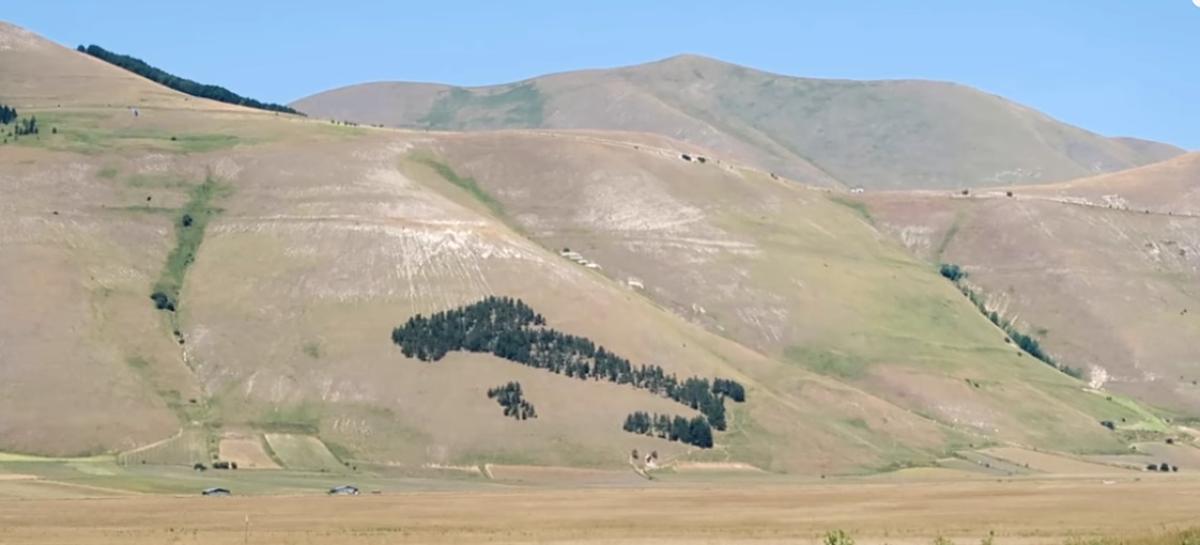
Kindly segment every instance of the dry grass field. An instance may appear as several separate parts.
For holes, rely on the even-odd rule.
[[[254,544],[509,543],[593,543],[616,544],[659,543],[818,543],[825,532],[841,528],[861,544],[931,543],[940,536],[958,543],[975,543],[993,531],[997,545],[1076,542],[1101,536],[1117,539],[1180,530],[1195,522],[1200,506],[1200,483],[1195,478],[1146,477],[1115,480],[1091,479],[772,483],[733,481],[716,484],[681,483],[587,489],[521,488],[440,492],[429,491],[331,498],[322,494],[223,498],[144,496],[98,498],[0,500],[0,543],[146,544],[155,543]]]

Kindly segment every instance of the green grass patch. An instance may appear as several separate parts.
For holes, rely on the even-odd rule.
[[[1165,433],[1170,433],[1173,429],[1163,419],[1132,399],[1121,395],[1106,393],[1105,400],[1132,414],[1132,417],[1126,417],[1127,423],[1118,424],[1117,428]]]
[[[858,418],[854,418],[852,419],[848,419],[843,422],[850,427],[866,431],[871,431],[871,430],[868,424],[864,419]]]
[[[807,346],[790,346],[784,349],[784,357],[786,361],[804,366],[810,370],[819,374],[847,379],[858,379],[864,377],[869,366],[868,362],[859,356],[837,350]]]
[[[538,128],[543,122],[545,98],[533,83],[522,83],[494,93],[455,88],[439,97],[427,115],[416,121],[427,128],[457,130],[491,128]],[[470,117],[459,117],[462,110],[470,110]]]
[[[195,184],[182,177],[174,175],[159,175],[133,174],[125,178],[125,184],[130,187],[144,189],[148,188],[163,189],[185,189]]]
[[[434,170],[439,176],[465,191],[473,198],[485,206],[494,215],[498,218],[505,218],[506,214],[502,204],[480,187],[474,178],[460,176],[447,164],[432,157],[418,155],[413,157],[413,160]]]
[[[179,298],[188,268],[193,262],[203,240],[206,228],[211,218],[221,211],[212,202],[230,193],[230,188],[220,183],[210,175],[204,182],[191,190],[188,201],[175,219],[176,245],[168,255],[166,263],[153,289],[156,302],[160,308],[164,308],[160,295],[166,299],[176,311],[179,307]]]
[[[201,153],[230,148],[249,141],[241,137],[230,134],[216,133],[175,133],[154,127],[131,127],[113,128],[105,126],[104,121],[121,114],[93,112],[77,112],[51,110],[33,112],[43,130],[41,134],[22,137],[14,142],[19,145],[88,154],[100,154],[126,149],[136,149],[182,153]],[[101,169],[100,177],[108,177],[105,169]],[[115,177],[116,173],[114,168],[110,176]]]
[[[272,433],[264,435],[265,443],[283,467],[298,470],[333,471],[340,471],[345,469],[343,463],[334,456],[324,443],[314,436],[284,433]]]
[[[312,341],[304,344],[302,348],[303,353],[310,357],[314,359],[319,359],[321,356],[321,352],[319,343]]]
[[[129,367],[136,372],[141,373],[149,369],[149,363],[145,359],[140,356],[133,356],[126,359],[126,362]]]
[[[117,168],[112,166],[107,166],[100,169],[97,173],[97,177],[104,179],[115,179],[119,172]]]
[[[100,209],[105,211],[118,212],[161,215],[176,216],[178,209],[166,207],[153,206],[141,204],[139,205],[117,206],[101,206]]]

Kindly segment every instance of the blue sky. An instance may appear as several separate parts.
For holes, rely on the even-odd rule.
[[[634,64],[688,51],[789,75],[862,79],[915,78],[957,81],[1016,100],[1063,120],[1104,134],[1140,136],[1200,150],[1200,9],[1190,0],[993,0],[659,1],[495,1],[421,2],[344,0],[340,2],[224,0],[180,3],[125,0],[87,1],[6,1],[1,17],[67,45],[93,43],[144,59],[172,72],[263,100],[287,102],[322,90],[365,81],[388,80],[434,81],[470,85],[506,82],[555,71]]]

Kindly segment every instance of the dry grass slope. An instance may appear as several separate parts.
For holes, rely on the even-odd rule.
[[[402,127],[459,130],[534,128],[638,131],[671,136],[712,150],[717,153],[813,185],[907,188],[962,187],[1057,181],[1148,164],[1183,153],[1173,146],[1132,139],[1106,138],[1060,122],[1028,108],[962,85],[925,81],[858,81],[797,78],[772,74],[693,55],[684,55],[638,66],[550,75],[512,84],[473,88],[391,82],[357,85],[329,91],[295,101],[294,106],[313,115]]]
[[[1124,447],[1095,421],[1102,418],[1145,419],[1137,407],[1082,391],[1081,385],[1017,354],[933,270],[878,231],[858,209],[657,135],[511,132],[466,135],[353,128],[235,108],[184,97],[8,26],[0,29],[0,101],[43,118],[59,131],[6,146],[0,165],[0,238],[0,371],[0,449],[57,454],[127,451],[171,437],[181,428],[314,436],[342,457],[407,466],[501,464],[625,468],[629,450],[658,450],[668,460],[742,463],[777,472],[843,473],[930,462],[966,445],[1004,443],[1107,453]],[[730,412],[730,427],[707,452],[623,432],[619,427],[630,411],[690,413],[671,401],[620,385],[585,382],[473,354],[455,354],[434,365],[404,358],[387,334],[407,317],[460,305],[494,293],[523,298],[560,330],[586,336],[637,362],[655,363],[678,375],[732,376],[748,386],[749,401]],[[525,423],[505,418],[483,392],[508,380],[519,380],[541,416]],[[201,238],[178,237],[175,227],[208,179],[224,188]],[[156,310],[148,295],[166,277],[183,302],[174,313]],[[604,268],[588,269],[557,255],[567,244]],[[533,116],[521,94],[494,99]],[[705,162],[681,160],[681,150],[705,156]]]
[[[1200,292],[1196,288],[1200,273],[1200,217],[1191,214],[1195,154],[1157,165],[1112,175],[1045,187],[1020,187],[978,192],[970,198],[939,193],[867,193],[863,198],[882,229],[900,238],[908,248],[926,259],[964,266],[970,283],[987,296],[989,307],[1018,323],[1064,364],[1085,369],[1092,383],[1189,417],[1200,416],[1200,377],[1191,363],[1195,353],[1191,340],[1200,335]]]

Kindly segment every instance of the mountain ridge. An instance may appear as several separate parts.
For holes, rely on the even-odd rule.
[[[1062,122],[1026,106],[960,83],[914,79],[859,80],[807,78],[768,73],[700,55],[685,54],[638,65],[560,72],[503,84],[467,87],[433,83],[380,82],[342,87],[293,101],[293,106],[319,116],[420,129],[479,130],[526,128],[628,130],[656,133],[707,147],[724,156],[815,185],[878,188],[942,188],[1059,181],[1145,165],[1183,152],[1172,145],[1125,137],[1108,138]]]

